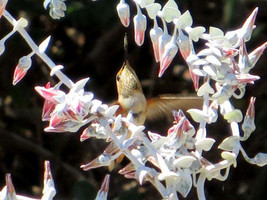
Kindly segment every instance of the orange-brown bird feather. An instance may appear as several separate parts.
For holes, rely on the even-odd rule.
[[[172,95],[162,95],[158,97],[147,99],[147,111],[146,120],[152,121],[160,118],[167,117],[172,117],[172,111],[181,109],[185,112],[187,110],[191,108],[199,108],[203,105],[203,101],[201,98],[194,96],[185,96],[170,94]]]

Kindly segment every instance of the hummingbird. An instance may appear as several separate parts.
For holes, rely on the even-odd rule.
[[[187,97],[174,95],[162,95],[158,97],[150,98],[147,99],[144,94],[142,88],[140,81],[138,77],[133,69],[130,65],[128,60],[126,60],[119,71],[116,76],[116,83],[118,95],[118,99],[116,103],[119,107],[117,114],[121,114],[126,117],[130,111],[133,118],[133,123],[137,125],[144,125],[145,121],[148,120],[150,121],[159,119],[167,116],[171,116],[173,110],[177,110],[179,109],[186,110],[190,108],[200,108],[202,104],[201,98],[196,97],[192,96]]]
[[[202,99],[197,97],[189,96],[186,97],[174,95],[162,95],[158,97],[150,98],[147,99],[144,94],[140,81],[133,68],[130,66],[127,46],[128,46],[127,34],[125,34],[124,41],[124,62],[122,66],[118,72],[116,76],[116,84],[117,88],[118,96],[117,102],[112,104],[120,105],[118,111],[117,109],[117,114],[121,114],[125,117],[131,112],[133,119],[133,123],[137,125],[144,125],[145,121],[150,121],[157,120],[164,117],[170,118],[173,110],[177,110],[179,109],[186,110],[190,108],[200,108],[202,104]]]
[[[145,122],[148,121],[158,120],[164,118],[170,118],[173,110],[177,110],[179,109],[186,110],[190,108],[197,108],[201,107],[202,103],[201,98],[195,97],[185,97],[174,95],[162,95],[158,97],[150,98],[146,98],[143,91],[140,81],[135,71],[130,65],[128,60],[127,43],[127,38],[125,34],[124,42],[125,60],[122,66],[118,72],[116,76],[116,83],[118,96],[117,101],[112,105],[120,105],[116,113],[117,115],[121,114],[124,118],[130,113],[131,113],[134,125],[144,125]],[[112,162],[108,168],[112,171],[116,163],[119,163],[123,160],[124,156],[123,154],[117,158],[116,161]]]

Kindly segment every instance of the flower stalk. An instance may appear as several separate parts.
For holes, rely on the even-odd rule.
[[[36,90],[44,100],[42,120],[50,122],[45,132],[76,132],[82,128],[81,142],[93,137],[104,140],[109,143],[108,147],[94,160],[80,167],[85,170],[109,166],[113,163],[122,155],[126,156],[130,163],[119,171],[126,178],[136,179],[140,185],[149,182],[157,189],[164,199],[178,199],[178,194],[186,198],[193,186],[197,189],[198,198],[202,200],[206,199],[204,191],[205,181],[215,179],[223,181],[228,178],[230,167],[237,167],[236,161],[240,151],[249,163],[261,166],[267,165],[267,157],[265,153],[259,153],[253,158],[249,158],[240,142],[247,140],[256,127],[254,122],[255,114],[255,98],[252,97],[244,119],[241,111],[235,108],[231,102],[233,98],[240,99],[245,95],[246,84],[254,84],[260,77],[249,73],[259,59],[266,47],[266,42],[250,53],[247,52],[246,45],[250,38],[253,30],[258,8],[255,8],[245,21],[240,29],[224,33],[220,28],[210,27],[207,33],[204,27],[193,27],[193,20],[189,10],[182,14],[174,0],[168,0],[163,8],[152,0],[134,0],[138,12],[133,19],[135,35],[135,42],[139,47],[143,44],[147,27],[147,17],[143,14],[141,9],[146,9],[148,16],[154,20],[154,26],[150,34],[156,62],[160,62],[159,71],[159,78],[171,66],[171,62],[179,51],[188,67],[197,95],[204,100],[202,109],[191,108],[187,111],[195,122],[199,124],[196,130],[182,110],[173,111],[174,121],[167,133],[158,134],[150,132],[146,135],[144,126],[138,126],[133,123],[133,113],[131,109],[127,117],[117,116],[118,105],[110,106],[95,98],[93,93],[85,90],[89,78],[81,79],[75,83],[62,72],[63,66],[55,64],[45,52],[50,40],[50,36],[37,46],[25,29],[27,23],[23,19],[16,21],[7,10],[2,11],[8,1],[0,1],[0,13],[15,28],[1,40],[0,48],[4,49],[4,42],[17,31],[22,36],[31,49],[31,53],[21,58],[15,70],[13,84],[21,80],[32,65],[31,58],[37,55],[51,70],[50,76],[56,75],[59,81],[56,85],[36,86]],[[230,127],[231,133],[221,143],[218,148],[222,150],[219,162],[213,163],[206,159],[204,152],[209,153],[214,147],[215,139],[209,137],[208,124],[216,123],[220,112]],[[46,160],[45,165],[44,186],[42,199],[52,200],[56,192],[49,164]],[[44,5],[47,9],[50,5],[50,15],[58,20],[65,15],[66,6],[63,0],[45,0]],[[18,198],[9,174],[6,178],[6,185],[0,192],[2,199],[13,199]],[[129,9],[124,0],[120,0],[117,11],[123,26],[129,26]],[[110,176],[106,175],[96,199],[107,199]],[[200,50],[194,49],[194,43],[203,40],[206,44],[204,48]],[[169,35],[167,26],[173,26],[173,36]],[[162,22],[162,27],[158,24],[156,18],[160,18]],[[239,126],[242,121],[243,138]],[[67,91],[62,89],[63,84],[68,87]]]

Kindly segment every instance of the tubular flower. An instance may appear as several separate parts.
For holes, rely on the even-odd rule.
[[[193,67],[189,62],[187,63],[189,67],[189,73],[191,78],[193,82],[193,84],[195,91],[197,91],[199,87],[199,75],[197,75],[197,74],[193,72]]]
[[[52,198],[56,195],[56,191],[54,181],[53,179],[49,161],[45,161],[44,164],[44,176],[43,181],[44,185],[43,190],[43,195],[42,199],[54,199]]]
[[[161,20],[162,18],[163,28],[163,32],[159,37],[158,41],[159,45],[159,54],[160,62],[162,58],[165,51],[165,47],[169,42],[171,39],[171,35],[169,35],[166,23],[162,17]]]
[[[189,37],[185,35],[182,31],[179,30],[179,37],[178,35],[177,43],[180,49],[180,52],[184,60],[186,61],[187,57],[191,54],[193,49],[192,44],[189,39]]]
[[[242,130],[244,131],[244,140],[246,140],[250,135],[254,130],[255,132],[256,127],[255,124],[254,120],[255,122],[255,102],[256,98],[254,97],[253,96],[250,100],[250,103],[245,116],[244,119],[242,126]]]
[[[267,47],[267,42],[266,42],[260,46],[252,51],[252,52],[248,54],[249,63],[250,69],[254,67],[256,63],[263,53],[264,51]]]
[[[24,77],[31,66],[32,65],[32,61],[30,57],[28,56],[22,56],[24,57],[20,58],[18,63],[15,69],[13,77],[13,85],[15,85]]]
[[[176,29],[175,32],[171,39],[169,43],[167,43],[164,49],[164,53],[161,59],[160,64],[160,68],[158,76],[161,77],[170,64],[177,53],[178,51],[178,47],[176,43]]]
[[[118,15],[122,24],[126,27],[128,27],[130,23],[130,12],[129,5],[127,3],[126,4],[124,0],[120,0],[120,1],[116,8],[117,10]]]
[[[156,62],[159,62],[160,58],[159,51],[159,38],[162,34],[163,32],[161,28],[159,26],[158,28],[157,22],[158,21],[154,20],[154,26],[150,31],[150,36],[153,48],[155,58]]]
[[[45,99],[44,106],[43,104],[42,119],[44,121],[49,121],[51,117],[51,114],[55,108],[56,104],[55,100],[52,97],[52,96],[48,99]],[[48,82],[45,87],[47,89],[51,88],[50,87],[50,82]],[[53,95],[53,90],[52,92],[51,90],[52,94],[51,92],[50,95]],[[57,90],[56,92],[56,88],[54,92],[55,92],[56,95]]]
[[[137,14],[134,18],[133,20],[134,22],[134,29],[135,37],[135,41],[138,46],[141,46],[143,44],[144,40],[144,35],[146,30],[147,24],[146,16],[142,14],[140,9],[138,5],[137,6]]]
[[[108,193],[109,189],[110,175],[108,174],[106,174],[101,186],[101,187],[97,194],[96,200],[107,200]]]

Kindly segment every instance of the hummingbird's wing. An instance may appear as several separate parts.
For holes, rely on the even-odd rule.
[[[172,111],[181,109],[184,113],[185,111],[191,108],[201,108],[203,104],[203,99],[195,96],[183,96],[167,95],[164,95],[154,98],[147,99],[147,120],[151,121],[161,119],[166,117],[168,118],[172,117]]]

